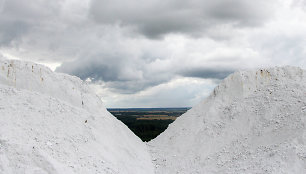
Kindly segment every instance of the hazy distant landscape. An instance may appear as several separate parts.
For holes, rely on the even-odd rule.
[[[180,116],[190,109],[189,107],[184,107],[182,108],[112,108],[106,109],[111,113],[118,119],[128,126],[130,130],[131,130],[139,137],[144,141],[149,141],[157,136],[167,128],[169,124],[173,122],[176,118]]]

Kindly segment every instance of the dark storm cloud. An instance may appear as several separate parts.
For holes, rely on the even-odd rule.
[[[116,54],[118,55],[100,54],[93,56],[83,57],[71,62],[64,62],[61,66],[56,69],[56,71],[66,73],[77,76],[84,80],[90,79],[97,84],[102,83],[112,90],[114,92],[124,94],[131,94],[139,92],[151,87],[166,83],[178,76],[187,77],[193,77],[205,79],[223,79],[235,70],[233,69],[212,66],[208,68],[204,67],[199,68],[199,67],[185,63],[178,66],[173,66],[173,64],[177,64],[177,62],[173,62],[163,67],[164,62],[156,60],[158,63],[147,62],[144,58],[137,59],[133,59],[129,57],[123,57],[124,53]],[[216,63],[207,61],[207,64]]]
[[[208,79],[223,79],[229,75],[230,74],[234,72],[234,70],[229,70],[217,68],[213,69],[212,67],[211,69],[205,68],[195,68],[193,69],[185,70],[180,73],[182,76],[189,77],[194,77]]]
[[[14,42],[14,43],[18,45],[18,42],[21,42],[22,37],[27,34],[31,30],[35,30],[35,28],[42,26],[42,23],[47,23],[52,19],[56,18],[56,14],[58,13],[59,5],[56,1],[45,1],[47,2],[36,0],[29,1],[11,0],[0,0],[0,46],[8,46]]]
[[[14,43],[11,42],[15,41],[20,40],[22,36],[26,33],[29,28],[29,27],[25,22],[21,21],[3,21],[2,19],[0,27],[0,46],[8,46]]]
[[[111,91],[114,92],[122,94],[134,94],[138,92],[142,91],[151,87],[153,87],[166,82],[170,79],[163,79],[165,80],[159,79],[146,79],[148,80],[144,80],[126,81],[125,82],[119,81],[114,81],[107,83],[106,84],[108,88],[111,88]]]
[[[93,81],[97,81],[101,80],[106,82],[111,81],[115,81],[119,80],[118,77],[118,73],[117,69],[106,64],[102,64],[100,63],[98,64],[94,62],[89,62],[89,64],[79,64],[79,62],[68,62],[70,63],[65,63],[60,66],[60,67],[56,69],[56,71],[65,73],[77,76],[83,80],[85,80],[88,78],[92,79]]]
[[[215,1],[203,0],[132,0],[126,1],[112,0],[0,0],[0,54],[6,57],[24,59],[45,64],[53,68],[60,66],[56,71],[72,74],[84,79],[90,78],[113,100],[120,101],[122,96],[128,96],[127,100],[122,101],[122,106],[128,106],[131,102],[130,97],[136,95],[142,97],[146,94],[147,102],[138,98],[133,102],[148,105],[153,102],[160,103],[171,103],[165,98],[177,97],[177,93],[186,94],[185,90],[197,86],[193,94],[202,89],[205,81],[212,81],[216,83],[233,71],[241,68],[245,69],[263,66],[290,65],[305,67],[305,48],[306,28],[305,21],[306,15],[305,0],[219,0]],[[175,90],[179,79],[184,79],[179,92]],[[173,99],[180,102],[188,98],[189,94],[180,99]],[[163,94],[162,89],[169,89]],[[161,98],[156,97],[160,93]]]
[[[124,81],[124,79],[120,79],[119,75],[121,71],[122,71],[120,67],[123,62],[124,61],[120,59],[120,56],[115,56],[102,54],[98,54],[93,56],[88,55],[88,57],[84,57],[68,62],[64,62],[61,66],[56,69],[56,71],[65,73],[77,76],[81,78],[83,80],[87,80],[85,79],[89,78],[94,81],[98,81],[101,80],[106,82],[111,81]]]
[[[271,15],[272,10],[271,8],[270,1],[264,0],[255,1],[235,0],[222,0],[218,1],[200,0],[191,0],[187,1],[183,0],[170,0],[166,1],[158,0],[145,2],[137,0],[124,1],[116,0],[93,0],[91,6],[90,13],[94,20],[103,24],[116,24],[133,28],[142,34],[150,38],[158,38],[169,33],[183,33],[191,35],[201,35],[210,27],[220,24],[225,25],[225,24],[242,27],[254,26],[263,24]]]
[[[82,80],[91,79],[95,84],[104,83],[113,91],[124,94],[129,94],[138,92],[143,90],[149,87],[157,85],[170,80],[173,75],[173,71],[170,71],[166,74],[154,74],[154,72],[147,71],[146,65],[143,63],[142,59],[138,59],[133,61],[129,57],[125,57],[120,54],[116,55],[99,54],[94,56],[90,57],[76,59],[75,61],[69,62],[64,62],[61,66],[56,69],[57,72],[61,72],[80,77]],[[138,63],[141,66],[137,66]]]
[[[242,27],[244,26],[246,27],[251,26],[257,26],[262,24],[266,22],[267,18],[271,16],[272,11],[269,1],[261,1],[263,0],[258,1],[234,0],[221,0],[223,1],[219,1],[212,3],[211,8],[207,9],[207,13],[209,17],[214,19],[220,22],[232,22],[234,25]]]

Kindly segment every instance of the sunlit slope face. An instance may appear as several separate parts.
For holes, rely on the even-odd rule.
[[[272,173],[306,173],[306,76],[305,70],[293,67],[285,67],[281,68],[274,68],[242,72],[236,72],[225,79],[212,93],[207,99],[177,119],[165,132],[149,143],[156,169],[156,173]]]
[[[101,101],[89,88],[84,82],[77,78],[68,75],[55,73],[43,66],[27,62],[6,60],[0,59],[0,173],[92,173],[153,173],[153,169],[151,159],[146,146],[128,128],[106,111]]]

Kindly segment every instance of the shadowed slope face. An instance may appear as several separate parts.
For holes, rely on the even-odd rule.
[[[301,69],[292,67],[285,67],[283,68],[273,68],[264,70],[241,72],[234,73],[225,79],[213,92],[206,100],[190,110],[171,124],[167,130],[148,144],[150,148],[156,168],[156,173],[256,173],[306,173],[306,71]]]
[[[77,78],[62,74],[54,73],[45,67],[28,62],[24,62],[4,60],[0,60],[0,173],[69,173],[140,173],[153,173],[153,169],[150,156],[145,145],[123,124],[106,111],[101,101],[88,87],[84,82]]]

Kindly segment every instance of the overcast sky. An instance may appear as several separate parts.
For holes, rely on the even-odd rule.
[[[218,0],[214,1],[202,0],[98,0],[0,0],[0,52],[1,56],[32,61],[45,64],[57,72],[62,72],[77,76],[84,80],[91,79],[92,85],[107,107],[169,107],[192,106],[204,99],[221,80],[233,71],[261,67],[291,65],[306,68],[306,0]]]

